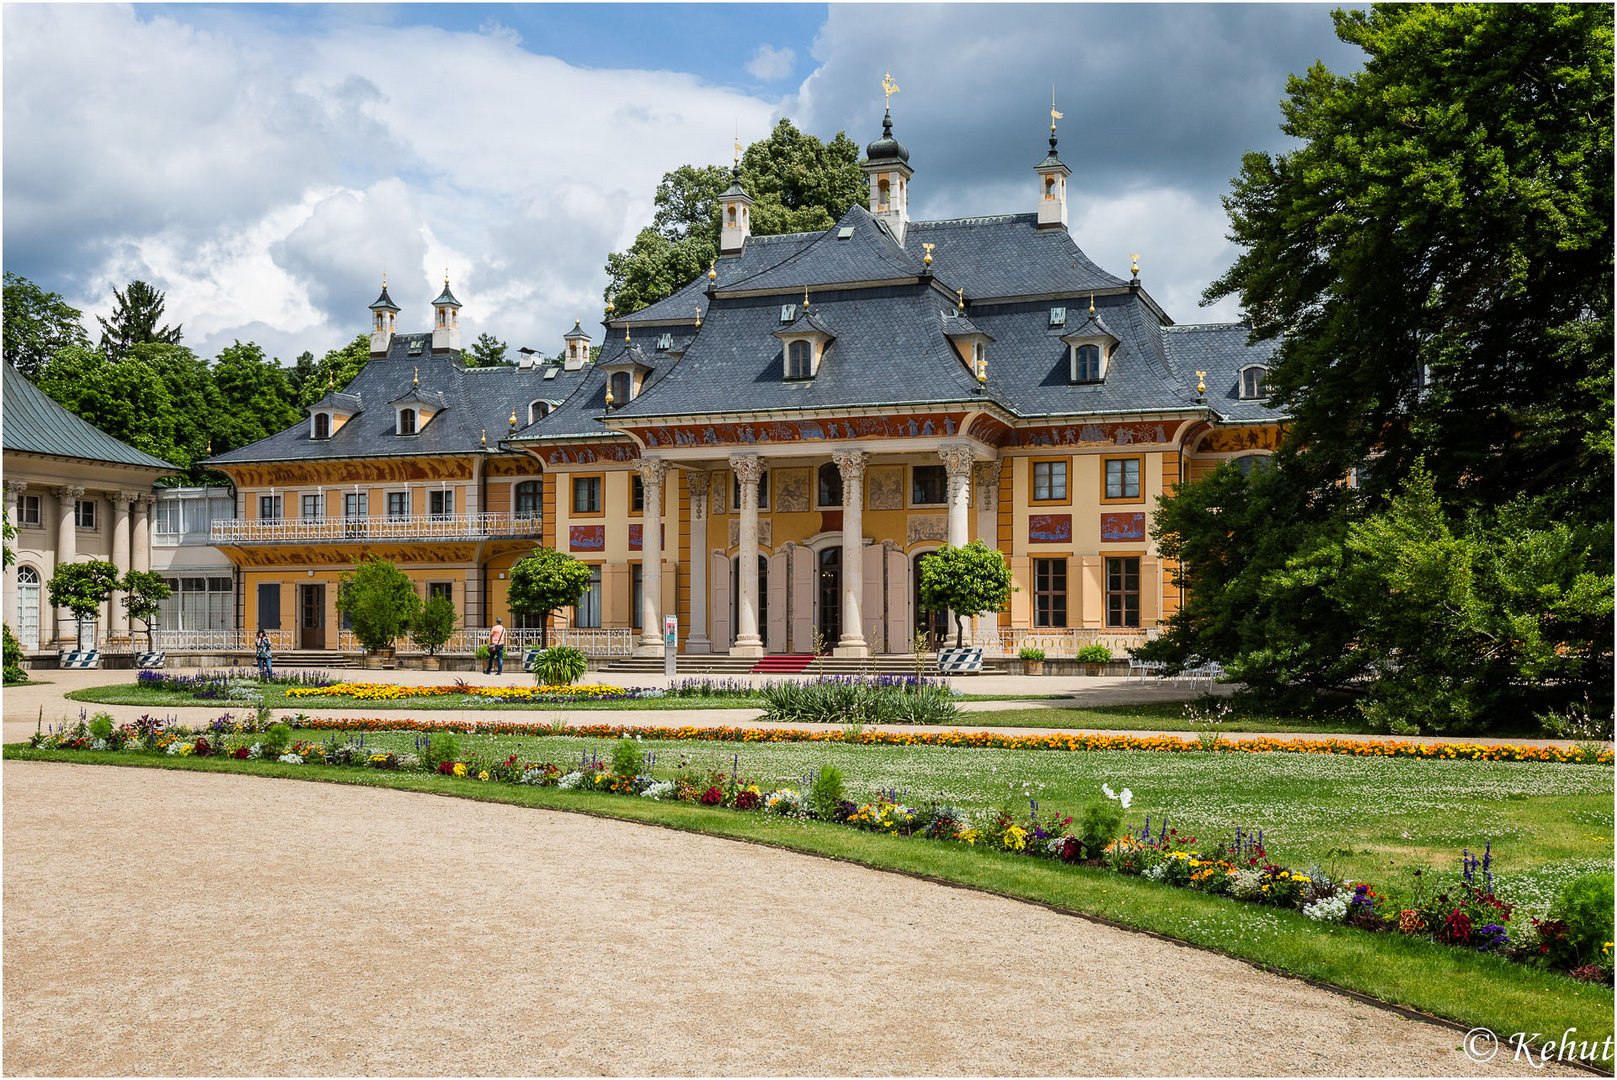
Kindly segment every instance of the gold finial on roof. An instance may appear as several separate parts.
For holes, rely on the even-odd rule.
[[[883,77],[882,84],[886,106],[890,109],[890,100],[892,96],[901,91],[898,85],[893,79],[889,70]]]
[[[1094,301],[1094,295],[1091,291],[1089,298],[1089,303],[1088,312],[1090,316],[1094,316],[1096,311]]]
[[[957,288],[957,311],[963,312],[965,309],[965,303],[963,291],[963,288]]]
[[[933,259],[932,252],[936,245],[930,242],[923,242],[922,246],[925,252],[923,260],[923,264],[927,266],[931,266]]]
[[[487,447],[487,437],[486,428],[481,429],[480,444],[485,450]]]
[[[700,329],[702,322],[702,310],[699,304],[695,308],[695,328]]]
[[[208,440],[207,445],[206,452],[208,456],[212,456],[213,453],[211,441],[211,436]]]
[[[334,390],[335,383],[334,382],[334,372],[328,369],[328,390]]]
[[[444,273],[444,280],[446,289],[449,285],[449,269],[446,265]]]
[[[517,424],[517,415],[514,407],[509,418],[509,426],[512,431],[515,431]]]
[[[716,260],[713,260],[710,264],[710,269],[708,275],[709,281],[715,281],[717,277],[716,268]]]
[[[1064,118],[1064,114],[1056,109],[1055,104],[1055,88],[1053,83],[1052,88],[1052,96],[1050,112],[1051,124],[1050,128],[1052,135],[1056,132],[1056,120]]]
[[[631,335],[630,328],[626,323],[624,330],[624,342],[627,344],[631,342]]]
[[[413,388],[419,388],[419,367],[415,366],[412,384]]]
[[[610,378],[607,383],[605,394],[605,403],[608,407],[612,406],[614,400],[614,396],[612,392]]]
[[[1131,276],[1137,278],[1139,275],[1139,263],[1138,265],[1139,256],[1138,252],[1130,255],[1131,261]]]
[[[742,147],[739,141],[738,123],[733,145],[733,159],[734,163],[738,168],[742,155]]]
[[[805,314],[808,312],[810,305],[810,296],[808,287],[805,283],[803,301],[803,310]]]
[[[387,274],[384,268],[382,275],[382,285],[384,292],[387,287]]]
[[[1196,373],[1198,377],[1197,389],[1198,395],[1205,395],[1206,391],[1205,377],[1208,372],[1199,370]]]

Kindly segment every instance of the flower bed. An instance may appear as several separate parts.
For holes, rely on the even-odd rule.
[[[1223,738],[1211,747],[1194,738],[1072,733],[1015,735],[995,732],[808,729],[722,726],[718,727],[590,724],[569,726],[564,733],[570,736],[612,738],[624,736],[649,739],[733,742],[844,742],[857,745],[928,746],[1069,752],[1104,751],[1337,754],[1361,757],[1383,757],[1443,760],[1609,764],[1615,760],[1611,748],[1567,747],[1458,743],[1421,743],[1385,740],[1256,738],[1234,741]],[[538,737],[558,734],[552,725],[518,721],[483,722],[462,720],[317,717],[299,717],[298,725],[312,730],[449,732]]]
[[[1142,826],[1121,829],[1122,812],[1130,807],[1132,792],[1100,788],[1104,798],[1083,809],[1082,818],[1041,810],[1034,799],[1023,816],[1002,808],[975,814],[949,804],[912,805],[899,790],[881,791],[876,799],[860,804],[845,798],[840,774],[829,768],[801,779],[801,786],[766,789],[742,774],[735,754],[731,771],[656,777],[656,755],[642,752],[638,739],[620,738],[609,763],[588,749],[571,765],[462,752],[445,725],[417,736],[411,752],[368,746],[364,731],[317,741],[292,741],[284,723],[260,732],[224,716],[200,731],[148,717],[117,727],[102,713],[90,721],[33,736],[34,748],[108,751],[437,773],[454,779],[589,791],[825,821],[871,832],[952,842],[1068,864],[1081,863],[1167,885],[1298,912],[1308,919],[1375,932],[1394,932],[1565,970],[1577,979],[1611,982],[1611,942],[1591,949],[1588,926],[1573,927],[1561,919],[1532,920],[1528,928],[1512,929],[1512,905],[1494,896],[1490,846],[1479,858],[1466,851],[1459,878],[1419,891],[1413,903],[1399,910],[1383,910],[1383,897],[1368,883],[1336,879],[1318,868],[1300,869],[1271,859],[1261,830],[1234,829],[1233,838],[1203,843],[1147,816]],[[1605,913],[1604,935],[1610,936],[1610,890],[1591,907]]]
[[[202,700],[226,700],[244,688],[255,689],[260,684],[284,686],[292,688],[323,688],[331,685],[333,681],[325,672],[315,671],[290,672],[279,674],[270,679],[262,679],[256,670],[236,669],[205,671],[190,675],[182,675],[166,671],[143,669],[137,674],[137,686],[145,689],[189,694]]]
[[[663,696],[662,690],[598,684],[519,686],[479,686],[462,683],[451,685],[419,686],[357,682],[341,682],[322,686],[294,687],[287,690],[287,698],[323,698],[344,697],[364,701],[392,701],[423,697],[463,696],[493,700],[540,703],[562,703],[578,701],[618,701]]]

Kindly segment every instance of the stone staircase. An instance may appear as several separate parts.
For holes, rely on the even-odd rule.
[[[277,668],[285,667],[312,668],[350,668],[356,666],[354,656],[340,651],[325,651],[304,650],[300,651],[288,651],[275,654],[274,663]]]

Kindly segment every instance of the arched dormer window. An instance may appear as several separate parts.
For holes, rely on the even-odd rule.
[[[1104,375],[1103,357],[1101,346],[1094,344],[1082,344],[1074,346],[1073,363],[1073,382],[1078,383],[1093,383],[1103,381]]]
[[[813,376],[813,346],[808,340],[797,340],[789,343],[787,347],[787,364],[786,377],[790,379],[805,379]]]
[[[548,415],[551,410],[551,404],[547,401],[540,400],[531,402],[528,412],[528,423],[531,424],[540,419]]]
[[[398,411],[397,434],[402,436],[413,435],[417,433],[417,412],[413,409],[405,408]]]
[[[821,465],[817,471],[818,505],[822,507],[839,507],[843,505],[843,496],[841,472],[833,461]]]
[[[1265,395],[1264,385],[1267,372],[1267,368],[1262,365],[1251,365],[1241,370],[1240,391],[1240,398],[1247,400],[1262,399]]]
[[[609,385],[614,405],[620,405],[626,403],[632,398],[632,381],[629,371],[618,371],[611,374]]]
[[[312,437],[317,440],[329,439],[331,435],[331,418],[329,414],[324,412],[314,413],[312,420]]]

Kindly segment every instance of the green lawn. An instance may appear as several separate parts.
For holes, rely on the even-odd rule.
[[[980,726],[1135,731],[1195,732],[1204,729],[1192,722],[1186,712],[1187,701],[1163,701],[1095,707],[1046,707],[978,712],[965,706],[961,722]],[[1370,731],[1366,725],[1351,718],[1282,718],[1233,712],[1212,730],[1259,733],[1307,733],[1328,735],[1361,734]]]
[[[1102,779],[1134,789],[1137,811],[1169,809],[1184,828],[1219,830],[1238,823],[1265,826],[1274,853],[1293,863],[1317,857],[1346,872],[1416,864],[1452,866],[1460,846],[1493,835],[1509,881],[1549,883],[1575,863],[1611,868],[1612,771],[1609,767],[1369,760],[1289,755],[1018,754],[1000,751],[773,745],[740,748],[741,771],[765,782],[790,781],[806,769],[833,762],[847,770],[858,795],[895,781],[918,803],[929,793],[977,807],[1038,797],[1046,807],[1082,801]],[[1612,1032],[1613,991],[1485,955],[1407,937],[1320,926],[1294,913],[1240,903],[1093,869],[1002,854],[950,843],[882,836],[838,826],[627,797],[363,770],[101,753],[39,752],[8,745],[7,759],[55,760],[246,773],[430,792],[621,818],[758,842],[977,887],[1167,935],[1278,970],[1319,980],[1460,1022],[1502,1031],[1557,1032],[1576,1026],[1579,1038],[1600,1041]],[[603,742],[577,739],[463,739],[462,749],[505,754],[516,748],[559,762],[607,747]],[[657,772],[670,773],[684,754],[687,766],[731,766],[733,747],[648,741],[643,747],[660,755]],[[411,735],[369,735],[372,745],[412,745]]]

